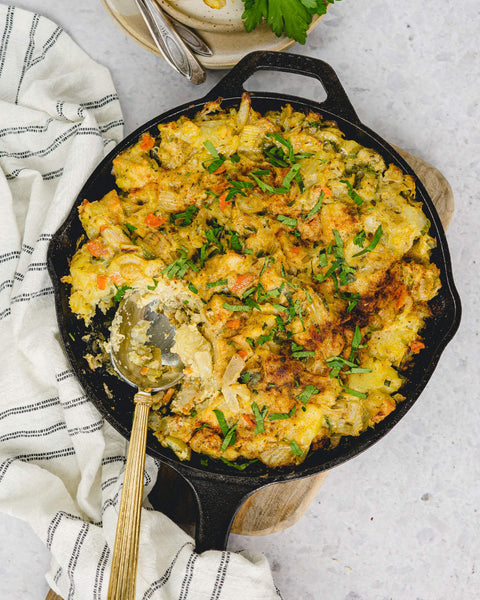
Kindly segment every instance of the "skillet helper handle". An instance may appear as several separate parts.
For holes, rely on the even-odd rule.
[[[207,550],[226,550],[230,530],[236,513],[246,498],[258,489],[258,485],[239,483],[224,480],[223,485],[219,486],[217,481],[214,485],[211,480],[195,477],[188,480],[194,492],[198,507],[198,516],[195,533],[196,552],[201,553]]]
[[[144,483],[144,472],[148,416],[152,401],[151,393],[139,392],[134,397],[135,406],[134,417],[127,457],[126,467],[118,518],[107,600],[135,600],[135,594],[141,511]]]
[[[322,60],[290,53],[283,53],[268,51],[256,51],[245,56],[208,94],[208,99],[215,100],[219,97],[225,98],[238,96],[245,91],[243,84],[255,73],[262,70],[269,71],[269,70],[286,72],[315,78],[321,83],[327,95],[326,100],[320,104],[322,110],[332,112],[334,116],[339,116],[350,122],[359,124],[360,121],[346,93],[332,67]]]

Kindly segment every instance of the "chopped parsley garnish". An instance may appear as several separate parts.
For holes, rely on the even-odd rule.
[[[268,407],[264,406],[261,412],[256,402],[252,402],[251,406],[255,419],[256,423],[254,431],[254,435],[265,432],[264,425],[264,420],[266,416],[268,411]]]
[[[306,39],[307,31],[315,14],[322,15],[326,13],[328,5],[334,3],[334,0],[243,0],[245,7],[242,17],[246,31],[249,32],[256,28],[264,19],[278,38],[283,34],[304,45]]]
[[[272,413],[267,417],[270,421],[287,419],[293,417],[296,411],[296,406],[293,406],[291,410],[287,413]]]
[[[230,239],[230,243],[231,249],[235,251],[236,252],[241,253],[242,251],[242,245],[240,241],[239,236],[237,232],[232,232],[231,235]]]
[[[347,301],[348,303],[347,309],[347,313],[350,313],[355,307],[360,300],[361,299],[360,294],[351,292],[343,292],[339,294],[340,298]]]
[[[247,312],[252,310],[251,306],[236,304],[232,304],[225,302],[224,302],[222,306],[227,310],[232,311],[243,311]]]
[[[226,279],[219,279],[218,281],[212,282],[207,283],[207,288],[211,288],[215,287],[224,286],[228,285],[228,280]]]
[[[133,233],[137,228],[129,223],[125,223],[125,226],[130,233]]]
[[[132,289],[131,286],[127,285],[123,285],[120,287],[115,284],[114,284],[117,291],[113,298],[115,302],[119,302],[123,297],[125,293],[128,289]]]
[[[295,218],[289,217],[285,215],[278,215],[277,217],[277,221],[292,228],[297,226],[297,219]]]
[[[208,163],[204,162],[202,166],[207,169],[209,173],[213,173],[222,166],[226,159],[226,158],[223,154],[219,154],[215,147],[209,140],[204,142],[204,145],[213,158],[213,160]]]
[[[303,453],[298,444],[295,440],[292,440],[289,442],[291,450],[293,454],[299,457],[303,455]]]
[[[188,284],[188,289],[193,292],[193,293],[198,294],[198,289],[191,283]]]
[[[223,453],[229,446],[234,444],[236,439],[236,433],[237,423],[230,427],[229,427],[227,423],[224,415],[222,411],[214,408],[213,412],[215,413],[216,417],[224,438],[221,448]]]
[[[312,208],[306,216],[305,219],[309,219],[319,212],[321,209],[323,201],[324,195],[324,191],[322,190],[321,192],[318,200],[314,207]]]
[[[360,345],[362,337],[360,327],[356,325],[354,333],[352,340],[350,357],[350,361],[354,361],[355,355],[360,347]]]
[[[153,278],[153,285],[149,286],[147,286],[147,290],[148,289],[152,291],[156,289],[159,283],[157,279]]]
[[[257,341],[257,345],[262,345],[272,340],[276,332],[276,329],[274,329],[268,334],[263,334],[258,337]]]
[[[243,195],[241,196],[246,196],[244,189],[253,188],[253,183],[249,181],[227,180],[231,187],[226,190],[227,194],[225,198],[225,202],[229,202],[238,194]]]
[[[319,389],[315,386],[311,384],[308,384],[304,389],[297,397],[304,405],[309,401],[312,396],[317,394],[319,393]]]
[[[346,386],[342,385],[342,389],[348,394],[351,395],[364,399],[367,397],[367,394],[356,390],[354,390]]]
[[[357,205],[361,205],[363,202],[363,200],[359,194],[355,191],[350,183],[346,180],[341,180],[341,183],[343,183],[347,185],[348,189],[348,195]]]
[[[382,226],[380,225],[375,232],[373,237],[369,245],[361,250],[361,251],[353,255],[355,257],[360,256],[372,250],[376,247],[380,240],[383,234]]]
[[[354,244],[362,248],[363,248],[363,245],[366,238],[366,234],[364,230],[363,230],[358,233],[357,233],[353,239]]]
[[[333,280],[335,291],[338,291],[339,285],[346,285],[355,280],[355,275],[356,269],[348,264],[345,259],[343,251],[344,244],[338,231],[334,229],[332,232],[336,242],[320,252],[319,257],[320,266],[325,267],[328,263],[327,254],[334,255],[334,260],[330,264],[328,269],[324,274],[319,273],[312,277],[321,283],[331,276]]]
[[[304,348],[294,342],[292,342],[291,351],[292,349],[292,357],[298,359],[307,358],[312,356],[316,356],[314,351],[310,351],[304,350]]]
[[[188,269],[192,269],[193,271],[198,272],[198,268],[188,256],[186,249],[180,248],[176,250],[181,256],[163,270],[162,273],[167,275],[168,278],[171,279],[175,276],[182,279],[188,270]]]
[[[249,382],[251,378],[251,374],[249,371],[245,371],[240,375],[239,380],[241,383],[245,384]]]
[[[173,214],[170,215],[170,222],[176,226],[185,227],[191,225],[194,218],[199,209],[196,206],[192,205],[187,207],[185,211],[181,213]]]
[[[236,463],[229,461],[223,457],[219,458],[228,466],[236,469],[240,471],[244,470],[252,464],[256,462],[260,459],[252,459],[245,462],[240,463]]]

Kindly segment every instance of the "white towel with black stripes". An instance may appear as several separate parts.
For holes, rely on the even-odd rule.
[[[10,6],[0,5],[0,364],[0,510],[28,522],[52,554],[52,564],[46,578],[51,588],[65,600],[106,599],[119,500],[127,446],[125,440],[109,426],[86,398],[69,365],[60,344],[55,313],[52,284],[46,269],[46,250],[52,235],[63,221],[87,177],[101,158],[119,142],[124,132],[119,101],[108,71],[90,59],[61,28],[45,18]],[[143,511],[136,598],[189,600],[279,599],[268,564],[264,556],[250,553],[210,552],[195,555],[192,539],[163,514],[144,507]],[[158,463],[147,456],[146,469],[147,492],[153,487],[158,471]]]

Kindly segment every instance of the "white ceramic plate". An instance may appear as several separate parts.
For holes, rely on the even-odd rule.
[[[212,57],[197,57],[204,67],[210,69],[220,69],[231,68],[244,56],[250,52],[257,50],[283,51],[291,47],[295,42],[286,36],[278,37],[264,23],[248,34],[245,30],[241,18],[243,7],[241,0],[227,0],[227,5],[221,9],[211,9],[201,0],[157,0],[161,7],[172,16],[195,29],[212,49],[214,53]],[[102,0],[105,8],[116,24],[128,35],[142,46],[155,54],[159,54],[143,19],[137,8],[134,0]],[[322,17],[315,17],[309,31],[317,25]]]

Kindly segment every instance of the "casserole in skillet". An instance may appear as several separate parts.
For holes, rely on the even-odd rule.
[[[203,461],[200,455],[192,453],[191,460],[182,462],[170,448],[165,448],[151,432],[148,439],[147,451],[175,468],[190,482],[200,503],[197,537],[199,548],[223,547],[230,523],[243,497],[267,483],[311,475],[332,467],[358,454],[388,432],[415,402],[432,374],[442,351],[457,329],[460,318],[460,303],[453,281],[447,244],[437,213],[425,190],[410,168],[391,146],[361,123],[331,68],[321,61],[293,55],[270,53],[254,53],[243,60],[205,97],[192,104],[173,109],[144,125],[125,140],[99,166],[86,184],[69,216],[52,241],[49,252],[49,267],[55,287],[58,318],[63,341],[72,365],[86,392],[108,421],[128,438],[133,410],[131,388],[103,369],[91,370],[84,357],[91,349],[85,335],[89,332],[84,322],[72,312],[69,305],[70,287],[61,280],[70,273],[70,262],[77,249],[77,242],[84,232],[78,217],[78,207],[86,197],[91,203],[99,200],[116,187],[111,165],[113,160],[147,134],[155,138],[158,134],[158,126],[184,117],[191,120],[207,103],[223,96],[222,107],[226,110],[239,108],[244,90],[242,83],[257,70],[270,69],[305,74],[320,80],[327,92],[327,100],[321,104],[291,96],[269,93],[252,93],[252,107],[262,115],[270,111],[280,111],[288,103],[294,110],[304,114],[317,113],[326,121],[334,121],[346,138],[378,153],[386,164],[392,164],[415,180],[417,201],[421,202],[423,212],[431,225],[429,234],[438,242],[429,259],[439,270],[440,290],[430,304],[432,314],[421,333],[425,347],[416,355],[402,375],[406,378],[400,392],[405,397],[389,415],[357,436],[343,436],[335,447],[321,448],[308,454],[300,465],[272,469],[259,460],[239,473],[221,461]],[[112,314],[105,316],[98,310],[92,320],[92,326],[107,335]],[[378,227],[369,231],[360,251],[373,242]],[[331,243],[339,247],[333,229],[340,233],[340,227],[332,227]],[[336,254],[327,254],[330,263]]]

